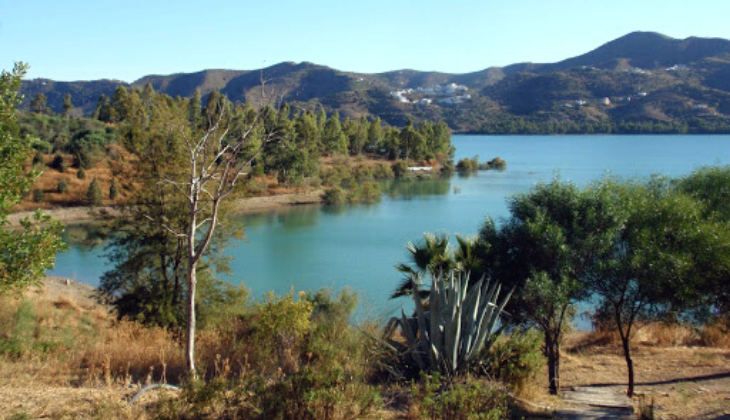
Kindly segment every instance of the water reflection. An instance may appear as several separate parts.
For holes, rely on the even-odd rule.
[[[435,178],[421,179],[409,178],[383,181],[383,190],[386,195],[393,199],[399,199],[410,200],[418,197],[438,195],[447,195],[451,189],[451,177],[433,177]]]

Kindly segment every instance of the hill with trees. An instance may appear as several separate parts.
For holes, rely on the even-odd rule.
[[[110,80],[67,82],[37,79],[24,82],[22,90],[26,97],[20,109],[46,110],[56,113],[92,116],[100,101],[112,96],[116,87],[142,89],[149,84],[155,91],[174,97],[191,98],[198,90],[203,99],[217,91],[235,103],[248,103],[257,108],[289,102],[295,108],[313,111],[323,106],[329,115],[336,111],[346,118],[379,117],[389,125],[402,126],[408,121],[443,120],[456,132],[493,133],[642,133],[648,132],[703,133],[730,132],[730,40],[692,37],[681,40],[650,32],[634,32],[607,43],[585,54],[555,63],[522,63],[461,74],[401,70],[370,74],[342,71],[318,64],[285,62],[257,70],[204,70],[200,72],[145,76],[131,83]]]

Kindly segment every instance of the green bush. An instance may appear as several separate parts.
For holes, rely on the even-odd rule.
[[[324,203],[330,205],[342,205],[347,203],[347,197],[345,193],[342,188],[336,187],[326,189],[323,198]]]
[[[420,381],[412,383],[411,413],[417,413],[417,418],[425,419],[454,420],[501,420],[509,417],[507,393],[504,389],[490,383],[468,382],[464,383],[443,381],[437,373],[431,376],[422,373]]]
[[[382,189],[380,183],[373,181],[367,182],[354,186],[350,192],[348,199],[351,203],[375,203],[380,201],[382,196]]]
[[[51,164],[52,168],[57,170],[62,173],[66,171],[67,169],[67,165],[64,160],[62,156],[58,154],[56,154]]]
[[[64,193],[68,192],[68,182],[64,179],[60,179],[58,182],[57,188],[57,192],[60,193]]]
[[[541,349],[543,341],[542,335],[538,330],[531,329],[526,331],[516,331],[511,334],[508,339],[497,341],[488,352],[482,355],[482,360],[487,372],[493,379],[501,381],[516,392],[522,391],[526,385],[535,379],[538,374],[542,373],[546,361]]]
[[[380,163],[376,165],[373,173],[373,177],[378,180],[389,179],[394,178],[395,175],[391,166],[383,163]]]
[[[115,181],[113,179],[109,190],[109,197],[111,200],[115,200],[118,198],[119,192],[118,188]]]
[[[396,178],[400,178],[407,175],[410,172],[408,168],[408,164],[404,161],[399,161],[394,163],[393,163],[391,167],[393,173]]]
[[[86,178],[86,174],[84,169],[83,168],[79,168],[76,175],[77,175],[77,178],[82,180]]]
[[[43,203],[45,200],[45,194],[43,190],[41,189],[35,188],[37,189],[34,189],[32,194],[32,198],[35,203]]]
[[[85,197],[88,204],[93,206],[97,206],[102,204],[103,198],[102,191],[100,186],[95,176],[87,190]]]

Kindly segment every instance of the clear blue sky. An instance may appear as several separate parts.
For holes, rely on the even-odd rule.
[[[730,1],[726,0],[397,0],[343,1],[319,0],[175,0],[0,0],[0,69],[10,69],[16,60],[31,64],[30,78],[42,77],[60,80],[116,79],[131,81],[148,74],[166,74],[214,68],[237,69],[255,69],[285,61],[308,61],[344,70],[371,73],[405,68],[460,73],[525,61],[552,62],[584,53],[606,42],[636,30],[660,32],[676,38],[695,36],[730,38]]]

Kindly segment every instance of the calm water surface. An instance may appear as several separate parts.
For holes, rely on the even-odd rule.
[[[424,232],[475,234],[487,214],[497,220],[507,215],[505,198],[528,189],[542,180],[549,181],[555,176],[584,185],[607,174],[645,178],[656,173],[673,176],[684,175],[703,165],[724,165],[730,163],[730,136],[648,136],[454,136],[453,142],[457,149],[457,159],[479,154],[481,162],[499,156],[508,162],[508,170],[482,172],[470,177],[455,176],[446,180],[387,183],[382,203],[334,208],[323,206],[305,206],[240,217],[245,224],[248,241],[234,242],[227,252],[232,258],[233,274],[225,279],[235,284],[243,282],[257,298],[269,290],[284,294],[293,286],[298,290],[312,290],[327,287],[339,290],[348,287],[361,293],[360,315],[368,317],[390,315],[405,302],[387,300],[401,276],[393,267],[407,258],[406,242],[419,240]],[[49,274],[73,278],[97,286],[100,275],[107,269],[102,247],[82,246],[71,243],[71,250],[58,255],[56,266]]]

